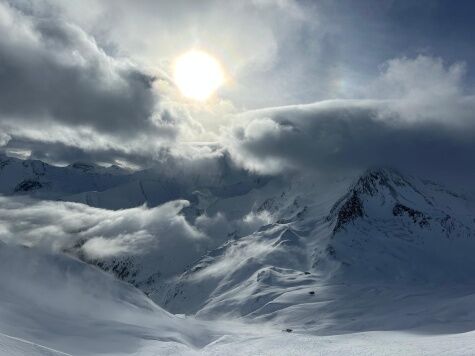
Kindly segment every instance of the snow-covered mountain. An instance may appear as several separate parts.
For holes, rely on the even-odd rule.
[[[263,185],[221,196],[207,189],[194,192],[196,198],[184,212],[191,223],[198,224],[202,216],[211,217],[221,214],[226,217],[227,229],[218,230],[204,250],[188,252],[182,256],[164,256],[153,248],[140,255],[89,261],[135,285],[163,307],[175,313],[194,314],[208,318],[222,317],[230,315],[255,319],[274,319],[281,312],[316,299],[316,291],[324,286],[344,284],[396,284],[419,287],[439,283],[466,283],[475,271],[472,254],[475,249],[475,206],[472,200],[429,181],[404,176],[391,169],[371,169],[355,179],[344,179],[324,188],[307,181],[294,181],[287,184],[281,181],[267,180]],[[249,216],[264,216],[250,227],[232,224]]]
[[[335,204],[327,218],[333,224],[332,236],[325,251],[318,251],[313,265],[330,260],[338,261],[341,265],[341,272],[351,279],[375,280],[415,282],[464,281],[470,280],[475,270],[472,260],[475,246],[475,203],[467,197],[453,192],[433,182],[403,176],[391,170],[377,170],[368,172],[359,179],[342,200]]]
[[[120,353],[194,353],[193,348],[213,354],[229,353],[241,346],[248,353],[281,349],[283,353],[299,349],[307,355],[316,347],[331,352],[336,342],[336,354],[350,350],[354,344],[336,334],[364,333],[364,350],[378,353],[385,350],[392,354],[407,351],[414,353],[428,343],[440,350],[452,350],[462,342],[459,354],[469,354],[473,344],[468,341],[475,326],[475,286],[472,281],[475,270],[475,201],[472,196],[452,191],[433,182],[402,174],[390,169],[371,169],[357,176],[323,183],[310,177],[261,177],[234,168],[224,159],[206,176],[182,174],[175,176],[157,169],[135,172],[91,166],[53,167],[38,161],[3,160],[0,178],[2,193],[11,197],[1,200],[0,220],[25,219],[21,224],[4,224],[0,237],[10,244],[14,236],[32,246],[36,235],[43,245],[54,237],[63,239],[53,251],[0,244],[2,287],[0,313],[0,350],[33,350],[38,353],[62,351],[75,354]],[[99,254],[90,255],[84,247],[91,241],[134,241],[144,236],[149,245],[129,252],[106,254],[100,251],[102,244],[96,245]],[[55,205],[13,200],[18,195],[69,201],[57,218],[48,211]],[[431,334],[466,333],[463,338],[440,338],[430,341],[398,335],[399,331]],[[16,188],[28,179],[42,185],[22,190]],[[82,349],[80,343],[87,338],[95,339],[89,349]],[[66,307],[79,296],[84,302],[70,310]],[[38,323],[52,325],[40,333]],[[309,338],[298,334],[320,335]],[[149,207],[133,208],[146,203]]]
[[[26,194],[36,196],[42,198],[54,199],[69,195],[87,191],[102,191],[127,182],[130,178],[129,172],[116,166],[102,167],[93,164],[77,162],[65,167],[53,166],[38,160],[22,160],[15,158],[2,155],[0,158],[0,194],[7,195],[17,195]]]
[[[107,209],[122,209],[134,207],[144,204],[155,206],[174,200],[185,199],[193,201],[197,199],[195,191],[205,192],[217,197],[224,197],[244,194],[255,188],[262,187],[270,178],[251,174],[234,166],[230,161],[229,157],[224,156],[216,160],[216,167],[212,167],[207,174],[200,172],[195,172],[191,169],[173,169],[171,173],[169,167],[159,165],[151,169],[132,171],[115,166],[103,167],[90,163],[78,162],[63,167],[50,165],[38,160],[22,160],[2,155],[0,159],[0,194],[7,195],[27,195],[43,199],[52,199],[76,202]]]
[[[207,318],[228,316],[245,317],[252,320],[271,320],[283,327],[320,332],[353,323],[355,329],[364,328],[356,322],[371,307],[384,309],[385,304],[398,301],[402,313],[401,301],[418,292],[423,296],[431,295],[435,298],[449,290],[463,291],[460,285],[470,285],[475,271],[473,256],[475,249],[475,211],[473,202],[432,182],[404,177],[391,169],[369,170],[353,183],[340,182],[332,189],[321,193],[307,189],[282,192],[279,196],[269,198],[264,205],[275,212],[274,222],[245,237],[229,241],[209,253],[184,272],[169,291],[162,305],[172,312],[195,314]],[[399,323],[405,327],[415,327],[421,315],[413,311],[413,317],[401,322],[401,318],[379,317],[372,327],[392,328]],[[336,310],[347,310],[352,301],[363,304],[359,309],[351,311],[352,321],[343,312],[339,317]],[[438,319],[438,313],[449,313],[432,310],[433,314],[423,316]],[[328,324],[328,315],[341,324]],[[316,317],[315,313],[322,313],[325,317]],[[442,284],[446,289],[433,288]],[[422,296],[418,302],[424,304]]]

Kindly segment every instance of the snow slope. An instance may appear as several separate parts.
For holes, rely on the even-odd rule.
[[[475,354],[474,332],[449,335],[421,335],[404,332],[366,332],[342,335],[322,336],[287,334],[274,335],[260,338],[244,338],[230,342],[216,343],[206,347],[199,353],[191,352],[186,355],[232,355],[237,353],[241,355],[260,355],[264,356],[285,355],[329,355],[336,356],[345,355],[356,356],[379,355],[427,355],[448,355],[467,356]]]
[[[192,347],[201,347],[213,340],[213,334],[207,326],[191,319],[181,319],[170,314],[154,304],[142,293],[131,286],[116,280],[109,275],[84,263],[63,255],[55,255],[36,249],[1,244],[0,249],[0,347],[0,354],[58,354],[62,352],[76,355],[117,354],[127,354],[137,352],[146,341],[164,342]]]
[[[295,329],[291,334],[265,323],[253,322],[245,325],[222,320],[198,321],[190,317],[185,318],[171,315],[155,305],[142,294],[131,286],[115,280],[97,269],[63,255],[57,255],[36,249],[0,244],[0,355],[16,356],[59,355],[218,355],[228,354],[257,355],[372,355],[471,355],[475,352],[473,303],[475,296],[453,298],[459,292],[447,290],[445,296],[439,300],[429,293],[422,295],[406,295],[406,303],[411,305],[412,313],[420,313],[418,320],[425,327],[400,331],[343,331],[342,327],[330,335],[324,336],[309,335],[308,331]],[[368,310],[360,301],[365,300],[371,304],[371,298],[379,294],[374,290],[372,295],[362,297],[356,294],[339,305],[347,309],[334,311],[333,317],[351,310],[352,317],[359,313],[359,323],[371,323],[372,315],[361,314],[361,310]],[[400,320],[404,302],[401,302],[392,309],[381,309],[381,318]],[[307,314],[313,313],[313,317],[323,318],[315,303],[308,305]],[[440,312],[431,320],[424,319],[438,308]],[[294,311],[288,309],[287,314],[300,318]],[[419,304],[407,302],[419,297]]]

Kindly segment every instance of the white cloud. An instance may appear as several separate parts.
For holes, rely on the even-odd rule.
[[[25,198],[14,198],[0,197],[1,206],[0,211],[0,220],[2,227],[0,234],[0,240],[6,242],[40,247],[56,251],[70,250],[78,246],[91,259],[116,255],[143,253],[147,250],[161,249],[165,253],[181,253],[178,249],[191,245],[205,243],[206,236],[188,223],[179,212],[188,205],[188,201],[173,201],[154,208],[143,206],[135,208],[115,211],[93,208],[86,205],[64,202],[36,201]]]
[[[300,91],[299,82],[309,76],[308,68],[318,73],[321,86],[326,71],[327,65],[322,62],[323,57],[335,57],[327,50],[329,44],[322,29],[318,27],[320,13],[313,8],[294,0],[245,0],[232,2],[215,0],[191,1],[141,0],[137,2],[118,0],[112,5],[107,1],[86,0],[79,2],[66,2],[58,0],[40,0],[33,5],[26,1],[27,5],[22,6],[38,16],[54,13],[79,26],[94,37],[107,52],[132,59],[154,73],[169,73],[171,61],[184,52],[196,47],[209,52],[222,62],[228,74],[227,82],[220,92],[221,96],[232,101],[237,107],[270,105],[290,96],[294,101],[296,96],[282,89],[292,87],[292,91]],[[309,53],[317,56],[318,66],[312,65]],[[307,45],[305,36],[312,33],[311,45]],[[325,78],[325,87],[334,78]],[[318,88],[311,89],[320,92],[325,90]],[[302,61],[307,61],[301,68]]]
[[[390,60],[383,65],[380,75],[370,86],[365,95],[373,98],[394,100],[391,107],[400,114],[401,119],[410,120],[435,120],[452,124],[457,124],[463,121],[473,120],[473,110],[475,106],[474,98],[465,94],[463,80],[466,73],[466,63],[459,62],[448,65],[440,58],[420,55],[412,59],[404,57]]]
[[[230,233],[236,233],[241,236],[249,234],[270,221],[271,217],[265,212],[248,214],[230,221],[222,211],[211,218],[205,215],[197,218],[194,223],[187,221],[182,213],[183,209],[189,206],[189,202],[184,200],[171,201],[153,208],[143,206],[115,211],[95,208],[82,204],[57,201],[41,201],[23,197],[0,197],[0,243],[15,244],[38,248],[52,252],[67,252],[75,254],[87,261],[114,262],[118,257],[135,262],[131,268],[140,268],[145,279],[158,272],[163,278],[176,276],[209,250],[217,247],[230,238]]]
[[[199,216],[194,223],[197,228],[213,238],[215,240],[222,240],[222,242],[228,241],[230,234],[235,234],[238,236],[245,236],[255,231],[261,226],[269,224],[273,219],[267,211],[257,212],[252,211],[242,217],[234,220],[229,220],[224,213],[220,212],[217,213],[213,216],[209,216],[205,214]]]
[[[462,85],[463,77],[466,71],[466,67],[464,63],[456,63],[449,65],[444,65],[443,59],[420,55],[413,59],[405,57],[390,60],[382,66],[380,77],[376,82],[375,94],[380,97],[385,98],[409,98],[414,95],[418,96],[439,97],[446,98],[462,96]]]
[[[11,136],[8,134],[4,133],[0,133],[0,147],[4,146],[11,140]]]

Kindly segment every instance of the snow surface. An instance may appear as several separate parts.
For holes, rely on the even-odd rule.
[[[36,249],[2,244],[0,249],[0,331],[2,338],[0,349],[5,355],[10,348],[18,348],[19,352],[27,348],[37,349],[37,353],[42,354],[46,348],[72,354],[125,354],[137,352],[146,340],[178,343],[195,347],[201,347],[213,340],[212,333],[205,324],[176,317],[157,306],[142,293],[133,287],[112,277],[98,269],[64,255],[53,254]]]

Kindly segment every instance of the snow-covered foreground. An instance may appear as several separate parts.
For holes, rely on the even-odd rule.
[[[452,335],[422,335],[400,332],[367,332],[353,334],[330,336],[286,335],[279,335],[258,339],[245,339],[227,344],[216,344],[210,347],[206,347],[203,353],[211,355],[241,354],[248,355],[366,355],[473,355],[475,351],[475,332]]]
[[[48,354],[52,349],[71,354],[132,354],[138,352],[144,344],[166,342],[181,344],[194,348],[203,347],[215,339],[215,332],[207,324],[175,317],[154,304],[142,293],[130,285],[116,280],[111,276],[82,262],[74,260],[66,256],[56,255],[28,248],[1,244],[0,249],[0,333],[2,333],[0,350],[4,355],[17,354],[29,354],[34,351],[39,354]]]
[[[327,336],[322,336],[276,333],[264,336],[258,335],[224,336],[200,349],[195,349],[174,341],[161,341],[146,339],[141,339],[139,345],[133,350],[117,350],[117,345],[109,345],[105,342],[99,340],[92,334],[84,343],[84,348],[78,347],[69,354],[22,339],[13,337],[0,333],[0,354],[14,356],[33,355],[98,355],[186,355],[191,356],[210,355],[356,355],[475,355],[475,332],[454,334],[432,335],[395,331],[389,332],[375,331],[369,332]],[[99,344],[107,347],[114,352],[87,351],[87,344]],[[125,343],[129,340],[134,333],[131,328],[130,335],[124,329]],[[120,341],[119,345],[124,345],[124,341]]]
[[[475,331],[475,314],[473,310],[475,295],[464,295],[462,290],[445,291],[445,295],[436,296],[427,291],[411,295],[406,291],[394,291],[379,299],[375,297],[391,289],[366,290],[367,295],[361,295],[362,290],[358,290],[346,300],[338,300],[338,295],[325,294],[331,300],[296,304],[285,313],[290,318],[319,318],[308,314],[318,312],[317,303],[329,305],[337,303],[342,307],[340,311],[328,312],[322,323],[333,324],[333,335],[309,335],[304,329],[284,332],[268,323],[249,323],[222,321],[199,321],[191,317],[173,316],[154,304],[134,287],[116,280],[98,269],[66,256],[56,255],[35,249],[1,244],[0,252],[0,355],[177,355],[216,355],[231,354],[254,355],[366,355],[370,354],[407,355],[434,354],[469,355],[475,354]],[[370,330],[378,325],[385,325],[395,329],[384,331],[349,332],[350,329]],[[419,321],[409,330],[396,330],[407,325],[407,318]],[[391,319],[386,324],[377,318]],[[394,295],[400,298],[395,305]],[[335,317],[335,321],[329,320],[330,315]]]

